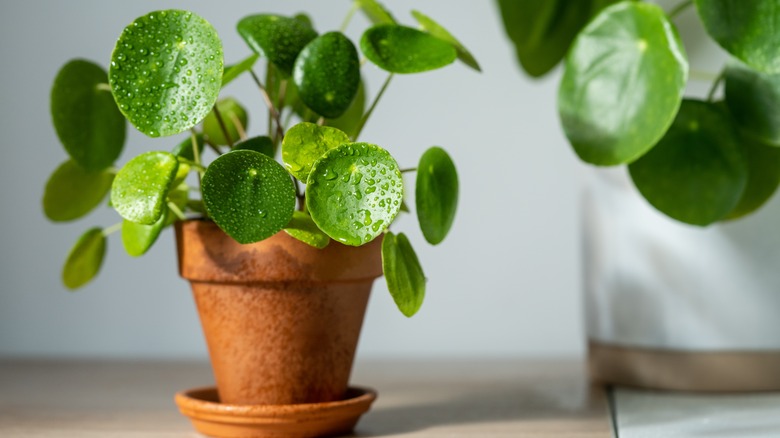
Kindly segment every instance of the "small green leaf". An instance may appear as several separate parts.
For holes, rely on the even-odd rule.
[[[214,28],[205,20],[192,12],[175,10],[153,12],[137,19],[123,30],[113,51],[109,77],[114,96],[121,111],[136,128],[150,137],[173,135],[189,129],[199,123],[210,111],[217,99],[222,84],[223,62],[222,44]]]
[[[732,211],[739,201],[745,188],[748,177],[747,163],[739,145],[736,130],[727,114],[712,104],[685,99],[673,124],[667,133],[655,147],[629,167],[631,177],[642,195],[656,208],[670,217],[690,224],[704,226],[719,220]]]
[[[219,227],[241,244],[256,242],[272,236],[283,229],[293,216],[296,200],[293,181],[281,165],[267,156],[251,150],[238,150],[224,154],[211,163],[202,180],[202,194],[209,215]]]
[[[374,0],[355,0],[356,3],[361,10],[372,23],[376,25],[379,24],[395,24],[396,21],[385,7],[380,3]]]
[[[415,198],[418,220],[425,239],[434,246],[444,240],[452,225],[457,208],[459,188],[457,172],[453,162],[447,153],[441,147],[432,147],[426,151],[419,161],[417,173]]]
[[[321,126],[311,123],[303,122],[294,126],[288,130],[282,142],[282,159],[287,170],[294,176],[304,183],[308,181],[313,164],[322,157],[324,153],[345,143],[349,143],[350,139],[345,133],[333,127]]]
[[[756,211],[768,201],[776,191],[780,182],[780,148],[763,144],[750,138],[742,136],[740,142],[742,152],[746,158],[748,169],[746,186],[737,205],[725,218],[729,220],[739,218]]]
[[[171,182],[171,187],[177,187],[184,182],[189,173],[191,169],[190,165],[186,163],[179,162],[176,174],[172,183]]]
[[[780,74],[767,74],[759,72],[735,61],[728,65],[725,71],[725,101],[732,115],[744,134],[761,141],[780,146]]]
[[[653,147],[669,128],[679,108],[687,79],[688,65],[679,37],[662,9],[655,4],[622,2],[606,9],[585,27],[576,39],[566,60],[558,97],[558,109],[565,132],[575,151],[583,161],[598,165],[613,165],[632,162]]]
[[[248,128],[248,118],[246,110],[233,98],[229,97],[218,101],[216,106],[221,116],[230,139],[226,138],[215,113],[212,109],[203,121],[203,132],[208,139],[213,143],[217,145],[227,145],[239,141],[241,132],[246,132]]]
[[[253,51],[269,60],[286,76],[291,76],[295,59],[303,48],[312,40],[317,37],[317,32],[299,19],[266,14],[247,16],[239,22],[237,28],[239,33],[248,44]]]
[[[192,137],[188,136],[175,147],[171,152],[173,155],[184,158],[191,161],[195,161],[193,150]],[[199,154],[201,157],[204,147],[205,143],[203,134],[196,134],[196,143],[198,148]]]
[[[777,49],[780,45],[780,6],[776,0],[696,0],[698,13],[705,28],[711,37],[727,51],[753,68],[768,73],[780,73],[780,59]]]
[[[293,16],[293,18],[297,20],[301,23],[309,27],[310,28],[314,29],[314,26],[313,21],[310,16],[305,13],[298,13]]]
[[[111,195],[111,204],[123,218],[140,224],[151,225],[157,222],[162,214],[166,196],[177,174],[178,166],[178,160],[171,153],[156,151],[150,151],[137,156],[127,163],[117,174],[112,186]]]
[[[458,40],[446,29],[428,16],[414,9],[411,13],[424,30],[425,30],[432,35],[449,43],[456,49],[458,59],[473,69],[481,72],[481,69],[478,63],[474,57],[462,43]]]
[[[412,28],[399,25],[386,24],[372,27],[365,31],[360,42],[361,49],[366,57],[375,64],[386,71],[394,73],[418,73],[440,68],[450,64],[457,58],[457,52],[451,44],[424,32]]]
[[[422,305],[425,295],[426,279],[418,259],[407,237],[402,233],[395,235],[388,231],[384,237],[382,244],[382,255],[383,269],[389,292],[400,311],[406,316],[410,317],[417,313]]]
[[[99,205],[109,191],[114,177],[111,173],[104,171],[89,172],[85,170],[72,160],[68,160],[60,165],[49,178],[46,185],[43,198],[43,207],[45,215],[52,221],[68,221],[82,217]]]
[[[331,126],[340,130],[347,134],[353,140],[358,133],[357,131],[365,111],[366,97],[364,81],[361,80],[357,93],[349,107],[340,117],[326,120],[327,126]]]
[[[55,79],[51,92],[50,108],[54,127],[61,142],[71,158],[84,168],[91,171],[102,170],[112,165],[121,153],[125,140],[126,124],[107,86],[108,80],[106,72],[99,66],[86,60],[72,60],[63,66]]]
[[[288,234],[298,240],[318,249],[324,248],[330,243],[330,239],[325,233],[320,230],[308,214],[301,211],[294,211],[292,219],[283,230]]]
[[[126,251],[130,256],[137,257],[145,254],[157,239],[161,231],[169,222],[168,218],[170,214],[167,207],[164,207],[164,211],[156,223],[149,225],[144,225],[126,220],[123,221],[121,233],[123,245]]]
[[[350,40],[339,32],[328,32],[311,41],[300,53],[295,62],[293,78],[298,90],[298,94],[305,104],[314,111],[327,118],[336,118],[343,114],[353,101],[360,84],[360,66],[357,50]]]
[[[265,136],[257,136],[255,137],[249,138],[234,145],[233,150],[250,150],[261,153],[271,158],[275,157],[273,140],[269,137]]]
[[[259,54],[253,54],[237,63],[229,66],[225,66],[224,71],[222,78],[222,86],[223,88],[235,79],[241,74],[251,69],[259,57]]]
[[[306,206],[312,218],[319,228],[332,238],[347,245],[358,246],[371,241],[383,232],[394,220],[400,209],[400,204],[403,197],[403,183],[400,171],[396,162],[388,152],[378,146],[366,143],[347,143],[326,152],[313,166],[307,182],[306,193]]]
[[[62,276],[62,280],[65,286],[71,290],[76,289],[90,282],[98,273],[102,264],[105,253],[106,245],[106,239],[101,228],[96,227],[89,230],[81,236],[70,252],[63,267]]]

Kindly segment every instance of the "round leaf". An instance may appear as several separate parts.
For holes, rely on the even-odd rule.
[[[449,43],[456,49],[458,59],[470,67],[481,72],[481,69],[477,61],[464,45],[451,34],[450,32],[428,16],[418,11],[414,10],[411,13],[423,29],[432,35]]]
[[[685,100],[678,115],[668,132],[652,150],[629,166],[631,177],[642,195],[656,208],[672,218],[694,225],[707,225],[719,220],[735,208],[747,183],[747,164],[739,145],[735,128],[727,114],[712,104]]]
[[[355,0],[357,4],[369,20],[374,24],[395,24],[396,21],[383,5],[375,0]]]
[[[311,41],[300,53],[295,62],[293,78],[298,90],[299,96],[308,107],[317,113],[328,118],[336,118],[343,114],[353,101],[360,84],[360,68],[357,50],[349,39],[339,32],[329,32]]]
[[[741,63],[733,62],[725,69],[725,101],[734,119],[740,127],[744,134],[768,143],[780,145],[780,74],[771,75],[759,72],[749,68]]]
[[[386,71],[394,73],[417,73],[437,69],[450,64],[457,58],[457,52],[451,44],[424,32],[404,26],[391,24],[370,27],[363,35],[360,42],[361,49],[366,57],[375,64]]]
[[[332,238],[347,245],[358,246],[371,241],[383,232],[392,222],[398,213],[403,196],[403,182],[397,163],[387,151],[375,145],[364,143],[347,143],[325,153],[314,165],[309,176],[306,191],[306,201],[308,210],[312,218],[319,228]]]
[[[225,145],[232,144],[239,141],[241,131],[246,132],[248,125],[248,119],[246,110],[233,98],[226,98],[220,100],[217,104],[217,108],[223,120],[229,139],[225,137],[225,135],[214,111],[209,112],[203,122],[203,132],[212,143],[219,145]]]
[[[51,92],[50,108],[54,127],[60,140],[70,157],[85,169],[93,171],[101,170],[111,166],[121,153],[125,141],[126,125],[124,118],[119,111],[107,85],[108,81],[106,72],[96,64],[83,60],[72,60],[62,67],[55,79]]]
[[[776,191],[780,182],[780,148],[769,146],[743,136],[740,142],[742,151],[746,158],[748,169],[747,183],[743,193],[738,203],[724,219],[734,219],[742,217],[756,211],[768,201]]]
[[[661,8],[656,5],[644,3],[622,2],[606,9],[585,27],[576,39],[566,60],[558,98],[558,107],[564,130],[575,151],[583,161],[598,165],[613,165],[631,162],[644,154],[662,137],[672,123],[680,105],[687,77],[688,67],[683,47],[676,32]]]
[[[311,123],[302,122],[289,129],[282,140],[282,159],[287,170],[302,182],[307,183],[313,164],[318,160],[329,150],[350,142],[349,137],[343,132],[333,127],[321,126]]]
[[[754,68],[769,73],[780,73],[780,56],[778,56],[778,47],[780,47],[780,6],[776,0],[696,0],[697,9],[705,28],[711,37],[726,50],[737,58]]]
[[[171,152],[174,155],[191,161],[195,161],[194,155],[192,137],[188,136],[174,148]],[[201,134],[196,134],[196,144],[198,148],[199,154],[201,157],[205,144],[204,136]]]
[[[273,158],[275,154],[273,141],[270,137],[264,136],[256,136],[258,137],[253,137],[240,142],[234,145],[234,150],[250,150],[261,153],[271,158]]]
[[[119,171],[114,180],[111,192],[111,204],[124,219],[144,225],[151,225],[157,222],[163,213],[163,208],[167,194],[177,174],[178,166],[178,159],[168,152],[150,151],[137,156],[130,161]]]
[[[308,214],[300,211],[294,211],[292,219],[283,230],[296,239],[316,248],[321,249],[326,247],[330,242],[330,238],[323,232],[316,225]]]
[[[92,228],[83,234],[71,250],[63,267],[62,278],[64,285],[70,289],[76,289],[90,282],[98,273],[102,264],[105,253],[106,245],[106,239],[101,228]]]
[[[151,225],[144,225],[126,220],[123,221],[121,233],[123,245],[126,251],[130,256],[137,257],[145,254],[157,239],[160,233],[165,226],[169,224],[168,215],[169,217],[168,209],[164,207],[164,212],[158,221]]]
[[[68,160],[59,166],[47,181],[43,198],[43,207],[45,215],[52,221],[68,221],[84,216],[99,205],[109,191],[114,177],[111,173],[104,171],[88,172],[72,160]]]
[[[222,44],[215,30],[206,20],[191,12],[175,10],[153,12],[139,18],[125,28],[119,38],[113,51],[109,77],[114,96],[121,111],[136,128],[150,137],[173,135],[189,129],[199,123],[209,112],[217,99],[222,84],[223,60]]]
[[[295,189],[291,178],[281,165],[267,156],[251,150],[236,150],[223,155],[216,159],[208,168],[202,179],[202,188],[203,198],[209,215],[219,227],[241,244],[256,242],[272,236],[283,229],[289,222],[292,217],[296,202]]]
[[[400,311],[407,317],[413,316],[420,308],[423,302],[425,294],[426,279],[418,259],[407,237],[402,232],[397,235],[387,232],[382,243],[382,255],[383,269],[389,292]]]
[[[328,119],[326,122],[327,125],[339,129],[345,133],[351,138],[354,138],[358,133],[357,131],[365,111],[366,99],[364,80],[363,82],[362,79],[356,95],[349,107],[340,117],[333,119]]]
[[[243,60],[235,64],[229,66],[225,66],[224,71],[222,78],[222,86],[223,88],[231,82],[241,74],[251,69],[259,57],[260,56],[256,54],[252,54]]]
[[[317,32],[299,19],[266,14],[247,16],[239,22],[237,27],[238,31],[253,51],[268,59],[287,76],[291,75],[296,57],[305,46],[317,36]]]
[[[426,151],[419,161],[416,183],[416,207],[419,223],[425,239],[434,246],[444,240],[452,225],[457,208],[459,188],[457,172],[453,162],[449,156],[442,148],[432,147]]]

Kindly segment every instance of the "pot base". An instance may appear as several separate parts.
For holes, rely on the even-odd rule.
[[[196,430],[204,435],[221,438],[235,438],[239,437],[258,438],[308,438],[323,437],[347,434],[352,430],[361,416],[368,411],[378,394],[370,388],[350,387],[344,399],[339,401],[320,403],[281,405],[241,405],[220,403],[216,387],[207,387],[187,390],[176,394],[175,401],[181,413],[190,418]]]

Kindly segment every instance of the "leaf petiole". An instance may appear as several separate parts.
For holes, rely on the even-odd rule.
[[[107,237],[112,234],[116,232],[121,230],[122,226],[122,222],[118,222],[118,223],[104,229],[103,230],[103,235]]]

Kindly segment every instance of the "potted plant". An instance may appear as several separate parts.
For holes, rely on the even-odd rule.
[[[641,1],[498,1],[507,31],[523,67],[530,76],[543,76],[564,59],[557,105],[563,129],[576,154],[585,162],[600,167],[590,174],[584,209],[585,228],[585,279],[591,370],[596,380],[661,388],[696,390],[780,389],[776,368],[780,360],[776,311],[780,301],[776,292],[780,279],[776,274],[775,207],[751,215],[769,200],[780,183],[780,58],[776,44],[780,33],[774,24],[780,17],[776,0],[686,0],[667,8]],[[707,35],[732,57],[720,72],[708,73],[691,69],[674,21],[694,10]],[[687,85],[711,81],[708,93],[696,96]],[[602,167],[627,165],[628,176]]]
[[[403,175],[416,172],[414,206],[424,238],[432,245],[440,243],[451,229],[458,199],[458,177],[452,160],[442,147],[428,148],[415,168],[401,168],[385,148],[359,140],[362,130],[395,74],[420,73],[444,67],[459,59],[478,71],[478,63],[454,37],[431,18],[417,11],[411,12],[422,30],[401,25],[382,5],[371,0],[355,0],[340,31],[318,33],[308,16],[251,15],[240,20],[236,28],[253,53],[237,63],[224,67],[221,39],[206,20],[191,12],[176,10],[155,11],[136,19],[119,35],[107,70],[87,60],[71,60],[58,73],[51,92],[52,122],[69,157],[49,178],[43,198],[45,215],[53,221],[76,220],[98,206],[110,194],[110,205],[123,218],[118,224],[85,232],[68,255],[61,275],[67,288],[76,289],[88,283],[99,272],[109,234],[121,231],[122,243],[130,256],[144,255],[167,226],[176,229],[180,274],[190,281],[208,345],[219,393],[206,389],[177,395],[178,404],[202,432],[213,435],[282,434],[312,436],[349,431],[374,398],[373,391],[348,388],[349,375],[371,285],[382,274],[400,311],[410,318],[424,302],[426,277],[407,236],[388,229],[401,211],[409,212]],[[236,98],[219,98],[223,87],[240,76],[251,78],[259,90],[254,102],[268,108],[268,135],[249,136],[247,110]],[[365,58],[389,74],[369,105],[360,70],[363,65],[357,47],[343,33],[356,11],[363,11],[372,23],[358,43]],[[178,146],[165,143],[116,166],[125,138],[126,121],[151,138],[190,133]],[[266,66],[263,76],[254,71],[261,61]]]

